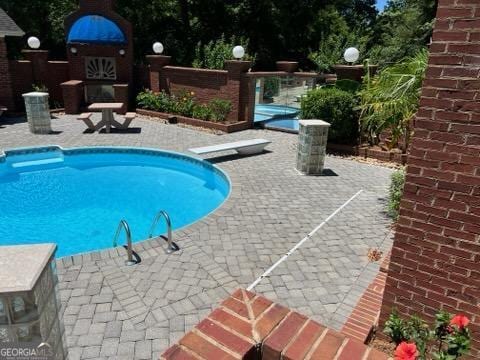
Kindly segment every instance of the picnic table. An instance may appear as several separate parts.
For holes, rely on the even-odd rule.
[[[112,126],[116,128],[122,128],[125,126],[114,119],[113,111],[117,112],[122,110],[124,103],[93,103],[87,107],[91,111],[97,111],[102,110],[102,119],[96,126],[97,130],[102,129],[100,128],[105,127],[105,132],[109,133]]]

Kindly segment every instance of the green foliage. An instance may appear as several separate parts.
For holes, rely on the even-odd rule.
[[[248,41],[244,39],[237,39],[233,36],[228,42],[222,34],[222,37],[215,41],[211,41],[204,45],[199,42],[195,49],[195,57],[192,63],[192,66],[197,68],[218,69],[223,69],[225,61],[233,59],[232,49],[237,45],[242,44],[246,50],[246,53],[243,60],[253,60],[253,57],[249,55],[247,51],[248,47]]]
[[[208,105],[200,104],[202,105],[195,105],[194,107],[192,116],[197,119],[208,121],[211,119],[212,115],[212,113]]]
[[[320,119],[328,122],[332,125],[329,130],[329,141],[347,144],[351,144],[356,142],[358,134],[358,114],[355,110],[356,102],[355,96],[348,92],[332,87],[310,90],[302,99],[301,106],[301,117],[304,119]]]
[[[379,140],[379,135],[385,130],[391,131],[392,136],[392,140],[390,144],[392,148],[397,146],[400,139],[405,136],[408,142],[410,133],[409,124],[410,120],[418,108],[421,88],[427,65],[428,55],[426,50],[422,50],[413,57],[409,58],[402,62],[388,67],[384,69],[372,79],[366,81],[360,94],[361,102],[360,108],[361,110],[360,120],[363,135],[367,137],[368,141],[372,144],[377,144]]]
[[[436,317],[434,328],[430,329],[429,325],[415,314],[407,320],[400,318],[397,312],[393,311],[389,318],[385,323],[384,328],[384,332],[390,339],[397,346],[404,342],[413,343],[416,345],[418,360],[455,360],[468,353],[470,347],[471,337],[469,329],[465,326],[459,326],[455,324],[455,318],[452,320],[452,315],[444,311],[439,312]],[[455,316],[465,318],[467,326],[469,321],[462,314]]]
[[[436,8],[436,0],[392,0],[384,11],[378,17],[372,28],[373,33],[369,43],[370,50],[368,55],[372,62],[383,66],[397,62],[418,52],[426,46],[429,42],[431,37]]]
[[[353,80],[347,79],[336,80],[335,87],[336,87],[344,91],[349,92],[353,94],[357,93],[361,86],[362,85],[358,82]]]
[[[279,95],[281,80],[279,77],[266,77],[264,80],[264,88],[263,97],[266,98],[271,98]]]
[[[212,115],[212,120],[215,121],[225,121],[229,113],[231,112],[232,106],[231,102],[229,100],[219,99],[213,99],[209,102],[208,107]]]
[[[398,346],[401,342],[409,340],[407,330],[407,325],[403,319],[401,319],[396,311],[393,311],[390,315],[384,326],[384,334],[390,337],[391,341],[393,341]]]
[[[138,94],[136,99],[138,107],[145,109],[161,112],[181,115],[187,117],[192,117],[208,121],[225,121],[231,111],[232,106],[230,100],[217,99],[213,99],[207,104],[197,104],[194,93],[183,90],[174,95],[169,95],[163,91],[159,93],[153,93],[149,89]]]
[[[391,182],[389,190],[388,207],[388,213],[392,218],[397,219],[399,212],[400,204],[403,193],[404,186],[405,180],[405,170],[401,169],[403,170],[398,170],[394,172],[391,176]]]

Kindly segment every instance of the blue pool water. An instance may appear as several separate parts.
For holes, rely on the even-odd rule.
[[[298,133],[299,129],[299,120],[295,118],[287,118],[275,119],[274,117],[274,119],[267,121],[264,123],[264,127],[270,129],[276,129],[283,130],[291,132],[295,132]]]
[[[54,242],[58,244],[57,257],[112,247],[112,239],[120,220],[125,219],[129,223],[134,241],[146,239],[152,221],[159,210],[166,210],[170,215],[174,229],[186,226],[209,214],[222,204],[229,194],[230,186],[228,179],[220,170],[206,162],[178,154],[152,150],[130,148],[83,148],[63,150],[53,147],[47,150],[9,151],[5,158],[0,158],[0,224],[0,245],[24,244]],[[167,227],[161,222],[158,227],[157,234],[164,233]],[[124,243],[124,238],[119,238],[119,244]]]

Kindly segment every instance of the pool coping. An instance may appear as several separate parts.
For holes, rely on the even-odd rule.
[[[117,146],[96,146],[74,147],[67,148],[57,145],[22,147],[0,150],[0,163],[5,161],[7,155],[12,154],[17,155],[35,153],[41,153],[57,151],[61,151],[65,153],[83,153],[94,150],[120,150],[137,149],[132,152],[141,153],[143,150],[150,154],[159,153],[171,155],[175,155],[185,160],[189,160],[204,166],[208,164],[208,166],[216,171],[230,183],[230,190],[222,204],[203,217],[193,223],[173,231],[172,234],[178,238],[183,239],[196,232],[211,222],[227,213],[233,206],[235,200],[241,198],[242,187],[238,178],[235,174],[228,173],[219,166],[197,156],[191,156],[184,153],[156,148]],[[126,256],[126,252],[122,245],[115,247],[87,252],[73,255],[69,255],[54,259],[58,268],[63,268],[75,265],[82,265],[94,261],[114,259],[119,257]],[[133,249],[138,252],[147,250],[153,248],[164,247],[167,254],[167,242],[159,236],[157,237],[138,241],[133,243]],[[178,252],[182,252],[181,248]]]

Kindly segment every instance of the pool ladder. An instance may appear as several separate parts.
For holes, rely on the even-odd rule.
[[[149,238],[153,238],[154,232],[162,216],[165,220],[167,225],[167,248],[166,252],[169,254],[179,250],[179,248],[173,241],[171,219],[166,211],[163,210],[158,212],[151,226],[149,234]],[[118,247],[117,240],[123,228],[126,234],[127,245],[125,247],[127,251],[127,258],[126,265],[129,266],[137,264],[137,261],[133,260],[133,251],[130,228],[126,220],[121,220],[117,228],[117,230],[113,240],[113,246]]]

